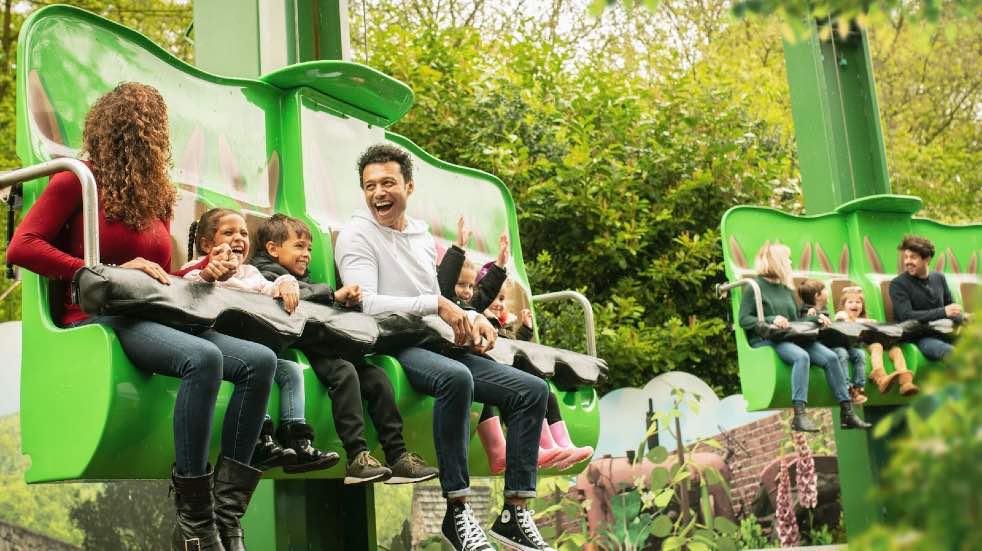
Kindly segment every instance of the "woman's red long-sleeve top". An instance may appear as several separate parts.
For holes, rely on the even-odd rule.
[[[72,172],[62,172],[52,176],[46,188],[18,227],[8,248],[6,257],[9,262],[51,279],[70,281],[78,269],[84,266],[83,249],[82,191],[78,178]],[[170,271],[172,255],[169,220],[155,220],[143,231],[134,230],[118,220],[106,221],[100,200],[99,213],[99,246],[101,262],[105,264],[122,264],[140,256]],[[70,287],[66,285],[65,308],[61,323],[66,325],[86,319],[88,315],[81,311],[78,305],[71,302]]]

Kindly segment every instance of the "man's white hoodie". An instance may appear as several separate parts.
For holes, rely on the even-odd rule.
[[[437,314],[440,293],[436,267],[436,243],[425,222],[407,216],[405,230],[399,231],[380,225],[368,211],[360,210],[355,212],[338,236],[335,248],[335,258],[343,284],[358,284],[362,290],[363,312],[370,314],[389,312],[405,312],[421,315]],[[468,312],[469,317],[474,318],[477,312]]]

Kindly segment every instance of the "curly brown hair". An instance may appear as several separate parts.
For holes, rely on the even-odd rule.
[[[178,195],[167,174],[172,161],[166,103],[156,88],[144,84],[128,82],[120,84],[97,100],[86,117],[83,135],[83,151],[91,162],[92,170],[98,184],[102,208],[107,220],[117,220],[135,230],[145,230],[154,219],[170,221]]]

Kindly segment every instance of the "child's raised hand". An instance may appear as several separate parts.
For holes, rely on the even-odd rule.
[[[522,309],[520,317],[522,324],[531,329],[533,326],[533,318],[532,313],[530,309]]]
[[[806,316],[817,316],[818,314],[816,308],[812,307],[812,308],[807,309]]]
[[[500,268],[504,268],[508,261],[510,250],[510,242],[507,230],[499,237],[499,252],[496,261],[496,265]]]
[[[296,280],[292,279],[285,279],[278,284],[277,288],[279,296],[283,301],[282,305],[285,311],[291,314],[295,311],[299,303],[299,286]]]
[[[208,264],[201,270],[200,274],[202,279],[209,282],[220,281],[225,281],[234,275],[238,267],[238,263],[233,254],[228,244],[223,244],[213,247],[208,253]]]
[[[457,238],[455,244],[462,249],[470,239],[472,232],[470,228],[466,226],[465,220],[463,215],[461,215],[458,220],[457,225],[458,232],[457,233]]]
[[[356,285],[347,285],[340,288],[334,292],[334,301],[348,307],[355,306],[361,302],[361,293],[360,286]]]
[[[831,323],[830,319],[826,316],[826,315],[822,314],[818,316],[818,321],[820,325],[824,327],[830,325]]]

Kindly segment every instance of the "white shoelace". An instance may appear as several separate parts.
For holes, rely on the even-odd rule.
[[[484,532],[479,523],[473,515],[473,512],[469,505],[465,504],[462,510],[455,515],[455,523],[458,535],[461,539],[462,548],[466,550],[471,549],[479,549],[482,545],[490,547],[489,543]]]
[[[548,545],[537,529],[533,519],[534,511],[525,508],[521,508],[516,510],[518,511],[518,524],[528,538],[539,547],[544,548],[548,547]]]

